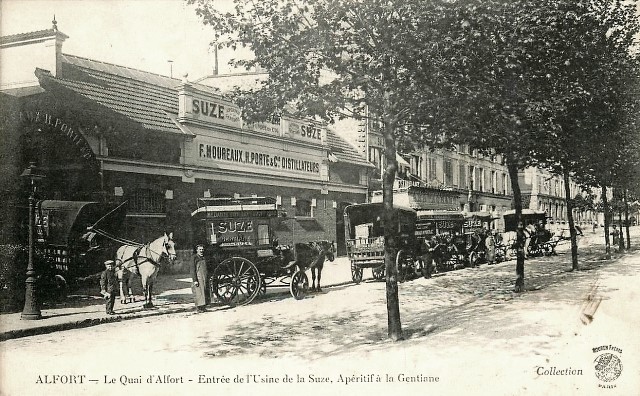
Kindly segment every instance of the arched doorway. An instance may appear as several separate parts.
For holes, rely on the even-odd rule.
[[[0,241],[12,241],[22,239],[20,210],[25,209],[30,189],[28,182],[19,176],[29,166],[30,162],[35,162],[39,170],[45,177],[39,184],[37,199],[90,200],[98,200],[101,194],[101,180],[100,167],[93,151],[77,126],[45,110],[46,106],[35,105],[26,98],[14,98],[7,95],[0,95],[0,131],[2,135],[0,150],[0,193],[4,201],[0,215]]]
[[[72,125],[68,125],[62,120],[46,113],[23,111],[20,115],[19,139],[18,146],[19,169],[27,166],[31,162],[35,162],[42,173],[46,176],[41,183],[40,198],[81,201],[96,200],[101,189],[101,179],[100,168],[93,151],[83,135]]]

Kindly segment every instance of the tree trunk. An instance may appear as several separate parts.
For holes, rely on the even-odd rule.
[[[570,195],[570,182],[569,173],[565,170],[563,173],[567,211],[567,215],[569,224],[571,245],[572,261],[572,270],[578,270],[578,252],[577,239],[574,219],[573,216],[573,210],[574,206],[572,197]]]
[[[607,189],[604,183],[601,187],[601,197],[603,205],[604,221],[604,228],[605,246],[606,258],[609,259],[611,258],[611,250],[609,234],[609,207],[607,197]]]
[[[517,226],[522,220],[522,201],[521,192],[518,181],[518,166],[516,162],[512,157],[508,156],[507,159],[507,166],[512,186],[515,212],[515,222]],[[524,270],[524,264],[526,252],[522,249],[517,249],[516,274],[516,279],[514,292],[519,293],[524,291],[524,279],[525,275]]]
[[[625,208],[625,220],[626,242],[626,247],[628,251],[630,248],[630,233],[629,210],[629,206],[627,200],[627,190],[625,189],[623,193],[623,196]]]
[[[388,318],[388,337],[395,341],[403,339],[399,308],[398,285],[398,269],[396,263],[398,224],[397,212],[393,209],[393,187],[395,179],[397,167],[395,140],[394,129],[395,131],[395,124],[388,115],[389,113],[385,110],[384,123],[385,155],[386,164],[383,176],[383,195],[384,217],[385,253],[386,295]],[[385,106],[388,107],[388,101]],[[385,98],[387,102],[389,98]]]

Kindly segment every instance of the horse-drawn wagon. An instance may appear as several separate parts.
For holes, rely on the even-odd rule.
[[[440,272],[446,270],[456,269],[463,266],[466,261],[465,256],[467,242],[463,232],[463,228],[465,221],[464,215],[460,212],[455,211],[437,210],[418,210],[417,215],[416,233],[424,255],[426,252],[435,265],[435,271]],[[431,263],[425,263],[427,274],[431,273]]]
[[[384,259],[385,255],[384,226],[383,218],[384,208],[383,203],[365,203],[349,205],[344,211],[346,245],[351,267],[352,280],[358,284],[363,278],[363,268],[371,268],[374,279],[381,280],[385,277],[385,268]],[[404,280],[422,273],[423,267],[417,251],[416,226],[416,213],[414,209],[395,206],[398,217],[398,250],[395,257],[398,270],[399,280]]]
[[[558,243],[566,238],[560,237],[554,237],[550,231],[546,228],[547,218],[547,212],[528,209],[523,209],[521,218],[526,233],[528,237],[526,252],[527,256],[538,256],[555,254],[555,249]],[[503,213],[506,234],[515,234],[517,227],[514,209]],[[511,245],[516,237],[512,235],[511,242],[507,242],[507,246]]]
[[[478,212],[469,212],[465,213],[465,220],[463,226],[463,232],[466,237],[467,242],[465,248],[466,256],[466,260],[469,265],[474,266],[486,261],[487,250],[485,241],[490,231],[491,222],[496,218],[489,212],[480,211]]]
[[[260,294],[265,294],[268,286],[288,286],[293,297],[300,300],[309,289],[309,281],[305,271],[311,267],[315,288],[315,269],[320,269],[326,257],[332,262],[334,258],[333,242],[325,241],[302,243],[294,243],[293,247],[279,245],[275,232],[286,219],[278,210],[275,199],[268,197],[248,197],[244,198],[198,198],[198,208],[192,212],[192,219],[195,241],[205,241],[205,258],[210,269],[209,291],[211,298],[232,306],[249,304]]]
[[[116,206],[95,202],[51,200],[39,201],[36,207],[35,231],[36,243],[36,249],[46,264],[46,268],[42,268],[42,276],[55,282],[46,286],[66,287],[68,281],[91,275],[104,269],[103,261],[113,257],[116,247],[111,240],[95,232],[93,228],[98,227],[106,232],[117,234],[123,222],[126,211],[124,205]]]

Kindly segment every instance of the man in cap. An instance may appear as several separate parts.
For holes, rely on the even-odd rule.
[[[115,301],[116,293],[118,286],[118,281],[115,273],[114,260],[108,260],[104,262],[105,266],[105,271],[102,272],[100,280],[101,293],[103,297],[107,300],[106,305],[106,313],[109,315],[114,315],[115,313],[113,309]]]

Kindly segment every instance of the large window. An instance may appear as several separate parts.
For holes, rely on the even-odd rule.
[[[459,167],[459,177],[458,186],[462,188],[466,188],[468,185],[467,178],[466,165],[464,164],[460,164]]]
[[[138,188],[126,194],[126,198],[128,202],[127,207],[128,212],[133,213],[156,214],[160,213],[165,214],[165,197],[163,192],[157,191],[147,188]]]
[[[433,180],[437,179],[437,163],[435,158],[429,158],[428,161],[429,168],[428,171],[429,176],[429,180]]]
[[[509,188],[508,185],[509,181],[509,177],[507,174],[503,174],[503,193],[504,195],[508,195]]]
[[[492,193],[496,193],[497,191],[497,183],[496,172],[492,170],[491,173],[491,191]]]
[[[444,181],[445,185],[450,186],[454,185],[453,184],[453,168],[452,161],[450,160],[444,160],[444,164],[443,168],[444,174]]]
[[[299,217],[312,217],[312,208],[311,201],[307,200],[299,199],[296,202],[295,211],[295,215]]]

